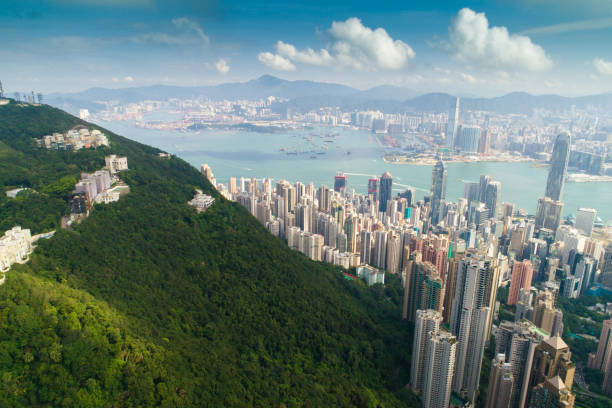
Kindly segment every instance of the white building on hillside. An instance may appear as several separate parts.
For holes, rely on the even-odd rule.
[[[5,232],[4,236],[0,237],[0,272],[7,272],[12,264],[17,263],[22,263],[28,261],[28,256],[32,251],[32,237],[29,229],[22,229],[18,226],[17,226]]]
[[[119,157],[115,155],[110,155],[105,157],[106,166],[109,170],[111,174],[114,174],[121,171],[128,170],[127,157]]]

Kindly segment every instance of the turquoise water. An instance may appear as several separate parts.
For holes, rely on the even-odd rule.
[[[395,190],[400,191],[408,185],[415,187],[419,198],[429,191],[431,180],[431,166],[405,165],[386,163],[380,158],[387,150],[381,146],[373,135],[368,132],[326,127],[270,134],[253,132],[220,130],[183,133],[134,128],[126,121],[100,124],[117,133],[137,141],[152,145],[182,158],[197,167],[204,163],[210,164],[218,182],[226,183],[231,176],[282,179],[307,183],[311,181],[317,186],[324,184],[332,186],[335,173],[340,170],[348,175],[348,187],[362,194],[367,190],[367,178],[389,171],[393,176]],[[463,181],[478,181],[481,174],[487,174],[502,183],[502,201],[514,202],[516,207],[535,213],[538,198],[543,195],[548,168],[535,167],[530,163],[504,163],[481,162],[477,163],[448,163],[447,199],[455,200],[463,195]],[[604,221],[612,220],[612,183],[599,182],[595,183],[566,183],[564,195],[565,214],[575,213],[578,207],[594,207]],[[330,133],[337,134],[333,142],[326,143],[324,135]],[[294,155],[279,151],[282,147],[299,154]],[[327,143],[327,151],[322,147]]]

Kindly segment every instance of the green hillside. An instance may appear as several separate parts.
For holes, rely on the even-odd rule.
[[[89,218],[71,230],[59,230],[51,240],[41,241],[27,265],[14,266],[0,292],[0,406],[132,407],[149,406],[179,407],[226,406],[328,407],[333,406],[418,406],[418,401],[403,388],[408,380],[412,328],[400,320],[401,284],[391,276],[386,287],[367,288],[361,283],[344,280],[337,267],[309,260],[269,234],[245,209],[220,197],[196,169],[178,158],[158,159],[156,150],[105,131],[111,141],[111,148],[73,152],[49,151],[37,148],[31,139],[84,122],[54,108],[12,105],[0,106],[0,190],[23,185],[34,189],[11,200],[0,193],[0,229],[7,229],[15,225],[30,228],[36,233],[57,228],[61,215],[67,211],[66,199],[80,173],[100,168],[109,152],[128,156],[130,170],[120,175],[131,186],[131,193],[111,205],[96,205]],[[186,204],[197,187],[216,197],[215,205],[200,215]]]

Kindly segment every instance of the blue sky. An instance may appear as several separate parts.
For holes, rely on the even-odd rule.
[[[582,0],[404,1],[312,1],[232,1],[214,0],[192,1],[142,0],[0,0],[0,76],[6,91],[75,91],[97,86],[114,88],[155,84],[195,85],[248,80],[266,73],[289,79],[307,79],[344,83],[361,89],[388,83],[420,91],[442,91],[465,95],[498,95],[512,91],[580,95],[612,91],[612,0]]]

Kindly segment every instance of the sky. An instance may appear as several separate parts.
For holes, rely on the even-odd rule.
[[[612,0],[530,0],[450,1],[432,0],[393,1],[380,0],[304,1],[211,0],[189,1],[150,0],[0,0],[0,78],[6,92],[72,92],[94,87],[117,88],[162,84],[191,86],[250,80],[268,74],[291,80],[303,79],[346,84],[361,89],[386,84],[401,86],[417,92],[447,92],[459,95],[495,96],[521,90],[535,94],[587,95],[612,91]]]

